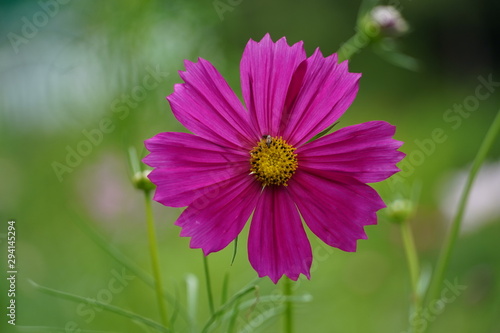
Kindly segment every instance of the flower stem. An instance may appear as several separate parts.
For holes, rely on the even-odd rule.
[[[406,220],[401,223],[401,227],[402,237],[405,249],[410,275],[414,301],[418,299],[418,290],[419,268],[419,261],[410,224],[408,220]]]
[[[150,191],[145,191],[146,220],[147,224],[150,252],[154,279],[157,298],[160,315],[163,326],[168,327],[169,323],[168,318],[167,311],[164,298],[159,262],[158,250],[152,207],[150,195]]]
[[[412,292],[412,296],[411,301],[412,307],[410,310],[410,318],[418,318],[421,306],[421,298],[418,290],[418,286],[420,271],[418,255],[415,245],[412,230],[408,219],[402,221],[401,226],[402,237],[405,249],[411,281]]]
[[[284,315],[283,320],[284,318],[283,325],[284,329],[283,332],[286,333],[293,333],[293,310],[292,303],[291,299],[290,299],[293,293],[292,288],[292,284],[291,280],[287,277],[285,276],[283,280],[283,293],[286,298],[285,303]]]
[[[209,272],[208,261],[207,257],[203,254],[204,271],[205,275],[206,285],[207,289],[208,301],[211,315],[213,316],[215,312],[215,310],[213,296],[211,285],[210,275]]]
[[[339,63],[345,60],[349,60],[354,54],[358,52],[362,49],[370,44],[372,40],[363,30],[357,29],[356,33],[347,41],[341,46],[337,52],[338,56],[338,61]]]
[[[431,283],[429,291],[427,295],[427,303],[437,299],[444,279],[444,275],[449,263],[450,257],[460,230],[460,228],[466,205],[471,188],[477,174],[488,153],[491,148],[496,137],[500,131],[500,110],[499,110],[483,141],[475,158],[467,179],[466,184],[461,196],[457,212],[451,226],[451,229],[448,235],[440,255]]]

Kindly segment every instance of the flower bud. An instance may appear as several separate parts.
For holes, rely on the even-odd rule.
[[[392,6],[375,6],[371,11],[369,15],[369,19],[374,26],[378,27],[382,36],[395,37],[403,34],[408,31],[408,25],[407,23],[396,8]]]
[[[150,180],[148,176],[151,171],[152,170],[143,170],[145,171],[136,172],[132,178],[132,182],[134,186],[138,189],[146,191],[154,190],[155,186]]]
[[[415,206],[410,200],[406,199],[397,199],[392,202],[388,204],[386,211],[386,215],[391,222],[397,223],[401,223],[407,220],[414,215],[415,210]]]

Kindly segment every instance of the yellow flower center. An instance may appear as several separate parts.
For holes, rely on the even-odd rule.
[[[288,186],[287,181],[291,178],[298,166],[297,156],[294,152],[296,149],[280,137],[278,138],[274,138],[266,134],[250,152],[251,157],[250,162],[251,166],[250,170],[257,180],[261,182],[263,186],[278,185]]]

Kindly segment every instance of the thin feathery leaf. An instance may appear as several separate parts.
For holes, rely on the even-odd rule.
[[[221,305],[219,309],[211,316],[206,324],[201,332],[204,333],[209,332],[212,326],[216,321],[225,311],[229,310],[234,303],[249,293],[255,290],[260,279],[258,277],[231,297],[225,304]]]
[[[198,301],[199,285],[199,281],[197,277],[193,274],[188,274],[185,278],[187,297],[187,313],[189,320],[188,320],[191,333],[197,332],[196,320],[197,316]]]
[[[33,281],[29,280],[30,283],[39,291],[49,295],[68,300],[74,302],[85,302],[90,304],[94,304],[100,306],[104,310],[108,311],[129,319],[140,322],[146,325],[155,329],[160,332],[165,332],[167,333],[171,331],[159,323],[154,321],[150,318],[144,317],[128,310],[112,305],[108,304],[89,298],[84,297],[66,292],[57,290],[39,285]]]
[[[65,328],[58,327],[42,326],[24,326],[16,325],[17,331],[21,332],[40,333],[49,333],[47,332],[54,333],[60,332],[65,333],[69,331]],[[116,331],[111,331],[91,330],[79,329],[78,332],[83,333],[120,333]]]

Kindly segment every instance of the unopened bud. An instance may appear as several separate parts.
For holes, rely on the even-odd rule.
[[[380,34],[384,36],[395,37],[403,34],[408,31],[408,25],[407,23],[396,8],[392,6],[378,6],[373,8],[369,15],[370,20],[373,25],[377,26],[380,30]]]
[[[134,186],[138,189],[144,190],[147,191],[153,190],[156,186],[149,180],[148,176],[151,171],[152,170],[145,170],[140,172],[136,172],[132,178],[132,182]]]
[[[401,223],[407,220],[412,217],[415,211],[414,204],[410,200],[406,199],[398,199],[388,204],[386,211],[386,215],[391,222],[397,223]]]

